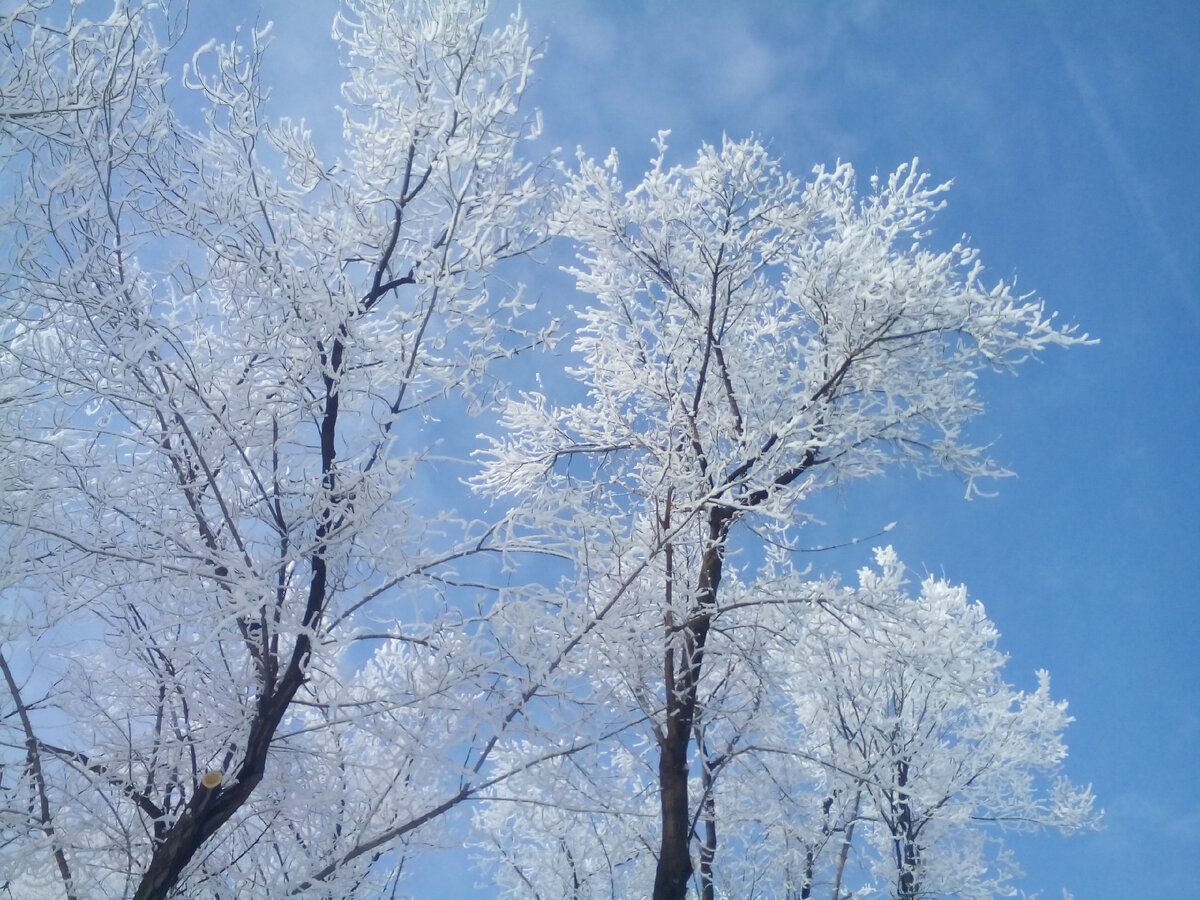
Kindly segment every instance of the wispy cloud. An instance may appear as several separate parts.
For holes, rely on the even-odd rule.
[[[1146,240],[1159,254],[1166,272],[1195,325],[1200,325],[1200,313],[1196,296],[1191,288],[1170,235],[1163,226],[1146,183],[1113,121],[1082,56],[1062,33],[1049,0],[1039,0],[1038,7],[1048,32],[1060,55],[1067,75],[1076,90],[1099,145],[1114,173],[1117,184]]]

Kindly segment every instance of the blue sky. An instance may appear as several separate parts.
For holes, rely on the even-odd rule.
[[[1200,890],[1200,625],[1194,548],[1200,535],[1200,409],[1196,339],[1200,326],[1200,180],[1195,171],[1200,132],[1200,8],[1189,0],[983,0],[971,3],[864,0],[526,0],[520,5],[546,47],[530,97],[543,110],[547,144],[602,157],[616,145],[630,182],[641,172],[658,129],[670,128],[675,162],[688,162],[700,142],[757,134],[798,174],[839,159],[852,161],[863,179],[917,157],[936,180],[955,179],[949,206],[936,221],[934,243],[948,246],[967,233],[994,278],[1012,278],[1102,343],[1050,354],[1011,377],[984,379],[981,389],[990,407],[975,435],[995,440],[993,455],[1018,473],[994,499],[966,502],[956,481],[895,475],[855,487],[822,512],[830,526],[813,542],[850,538],[898,520],[889,538],[913,571],[934,571],[966,584],[1001,628],[1010,682],[1032,689],[1034,669],[1049,668],[1055,696],[1068,699],[1077,721],[1068,732],[1071,777],[1093,783],[1108,826],[1101,834],[1010,841],[1029,874],[1021,888],[1057,900],[1062,886],[1086,898],[1187,897]],[[307,67],[333,53],[326,37],[332,3],[265,1],[244,6],[278,22],[271,64],[277,113],[316,116],[336,100],[336,85],[316,85]],[[459,896],[460,859],[444,866],[429,860],[419,896]],[[854,570],[867,561],[867,547],[813,558],[817,568]],[[194,16],[196,44],[210,35],[212,6]],[[540,289],[549,296],[570,286],[550,278]],[[239,12],[216,25],[221,38],[236,21]]]

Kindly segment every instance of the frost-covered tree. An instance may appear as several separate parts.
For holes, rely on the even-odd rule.
[[[860,587],[812,607],[793,648],[784,651],[796,674],[790,681],[798,717],[806,729],[805,755],[828,772],[828,796],[855,792],[855,833],[868,848],[867,856],[884,894],[903,900],[948,895],[974,900],[1013,894],[1008,882],[1019,871],[994,832],[1055,827],[1067,833],[1096,825],[1091,791],[1073,787],[1060,772],[1066,753],[1061,734],[1070,720],[1064,703],[1049,699],[1049,674],[1040,670],[1035,692],[1017,692],[1003,680],[1004,655],[996,648],[997,632],[980,604],[969,602],[965,587],[926,577],[916,598],[907,595],[903,568],[891,547],[875,552],[879,568],[860,571]]]
[[[758,857],[733,859],[725,868],[726,895],[840,897],[853,886],[855,897],[915,898],[937,896],[980,898],[1012,895],[1011,878],[1020,871],[1003,845],[1003,831],[1053,827],[1067,833],[1096,826],[1091,791],[1074,787],[1062,774],[1066,704],[1050,700],[1048,674],[1039,671],[1036,691],[1016,692],[1004,679],[1005,657],[996,649],[997,633],[980,604],[969,601],[964,587],[928,577],[912,597],[893,549],[876,550],[877,568],[862,569],[857,589],[823,586],[817,599],[784,616],[779,606],[757,623],[772,636],[764,644],[764,658],[746,661],[774,691],[775,701],[743,734],[739,752],[722,759],[715,804],[726,834],[754,835]],[[793,590],[813,596],[812,587],[801,583]],[[786,583],[776,582],[770,590],[787,592]]]
[[[511,722],[480,703],[494,681],[478,629],[451,626],[470,615],[438,593],[455,582],[454,569],[499,548],[493,530],[446,514],[456,476],[436,468],[437,416],[461,418],[491,392],[491,363],[542,340],[519,323],[520,301],[488,291],[492,268],[538,243],[543,180],[516,152],[537,122],[519,109],[533,54],[520,18],[493,29],[479,0],[344,0],[332,28],[345,70],[341,140],[320,153],[306,123],[270,115],[260,74],[266,31],[200,48],[176,86],[163,5],[120,0],[103,20],[88,20],[91,3],[25,0],[0,11],[7,64],[0,78],[0,129],[6,181],[0,211],[0,436],[0,552],[3,556],[3,727],[0,865],[8,891],[20,896],[375,896],[403,862],[407,837],[476,791],[497,729]],[[426,588],[417,600],[399,600],[411,586]]]
[[[995,627],[962,587],[928,577],[912,597],[893,549],[876,550],[877,567],[861,570],[857,587],[844,587],[835,580],[813,581],[782,566],[749,584],[729,583],[723,612],[716,618],[703,715],[695,733],[697,761],[688,783],[696,798],[692,814],[701,895],[732,898],[890,898],[1011,896],[1016,863],[1003,846],[1004,832],[1055,828],[1068,833],[1096,826],[1091,791],[1074,787],[1062,774],[1067,704],[1050,700],[1047,673],[1039,673],[1036,691],[1020,693],[1005,682]],[[595,898],[645,895],[654,873],[657,784],[646,738],[633,727],[622,738],[532,769],[507,782],[477,814],[482,843],[503,896]]]
[[[580,313],[574,374],[588,390],[587,401],[559,407],[541,394],[529,394],[504,409],[505,435],[492,443],[480,487],[518,498],[529,526],[557,533],[573,550],[580,572],[577,587],[561,598],[562,616],[586,619],[591,659],[605,659],[607,696],[645,720],[656,756],[657,832],[655,900],[682,899],[694,874],[703,894],[712,896],[713,834],[700,838],[697,864],[692,853],[705,816],[690,780],[699,737],[718,727],[724,655],[737,649],[721,637],[744,621],[727,563],[738,546],[792,545],[815,491],[905,464],[922,471],[947,470],[963,478],[969,496],[1004,471],[963,435],[964,425],[983,408],[973,388],[980,368],[1006,369],[1044,348],[1083,340],[1049,321],[1041,304],[1000,283],[986,286],[976,251],[960,243],[943,252],[927,247],[929,221],[946,191],[908,164],[859,195],[850,165],[818,170],[807,184],[789,174],[754,140],[703,146],[694,164],[668,167],[662,135],[651,168],[632,190],[621,185],[615,151],[602,165],[582,156],[562,213],[563,227],[581,249],[576,284],[592,300]]]

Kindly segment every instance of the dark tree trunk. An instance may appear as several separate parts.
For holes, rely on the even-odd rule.
[[[690,849],[692,830],[688,792],[689,752],[696,711],[704,650],[723,570],[725,541],[736,510],[728,507],[713,507],[709,512],[709,542],[702,557],[697,584],[695,606],[688,619],[681,627],[682,638],[676,660],[676,648],[668,647],[664,662],[666,724],[660,738],[659,777],[660,781],[661,843],[652,900],[684,900],[693,870]]]
[[[825,798],[822,805],[823,816],[822,833],[823,839],[819,847],[811,843],[806,846],[804,870],[800,893],[800,900],[810,900],[815,877],[815,867],[819,849],[823,849],[833,832],[833,825],[831,821],[831,811],[836,796],[830,796]]]
[[[680,728],[673,722],[669,722],[664,740],[660,749],[659,771],[661,815],[661,845],[654,886],[654,900],[684,900],[692,870],[689,851],[691,831],[688,796],[688,757],[689,729]]]
[[[133,900],[165,900],[176,885],[183,871],[206,841],[216,833],[249,798],[263,777],[269,746],[288,707],[304,680],[303,670],[311,647],[307,636],[302,635],[298,640],[288,668],[272,696],[260,704],[251,731],[242,765],[227,786],[219,783],[213,786],[197,785],[185,810],[156,845],[149,865],[139,884]],[[323,565],[322,572],[320,591],[324,593]]]
[[[898,900],[917,900],[920,893],[919,867],[920,857],[920,848],[918,842],[919,825],[915,820],[910,797],[907,791],[909,765],[902,760],[897,763],[897,784],[899,788],[896,804],[896,832],[894,836],[896,860],[899,868],[898,891]]]
[[[763,488],[747,493],[741,491],[737,506],[713,505],[708,510],[708,543],[701,558],[693,607],[685,623],[677,623],[667,614],[667,648],[664,655],[664,678],[666,726],[658,736],[660,753],[659,769],[662,842],[656,872],[653,900],[684,900],[692,873],[690,850],[692,827],[688,798],[688,763],[706,640],[716,607],[729,530],[741,509],[757,506],[769,498],[769,489]],[[776,487],[789,485],[819,462],[815,450],[809,449],[799,463],[773,479]],[[746,461],[729,476],[728,485],[736,485],[752,471],[758,458]],[[668,606],[673,578],[670,543],[666,547]],[[715,849],[715,820],[707,836],[710,866]],[[670,533],[670,502],[662,524],[664,533]],[[778,441],[774,435],[763,445],[764,454]],[[674,632],[678,629],[683,640],[675,641]]]

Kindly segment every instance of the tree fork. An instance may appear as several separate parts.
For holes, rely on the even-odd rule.
[[[156,844],[150,863],[139,884],[133,900],[165,900],[183,872],[202,845],[222,827],[250,797],[265,773],[267,755],[276,731],[305,678],[304,671],[312,649],[311,633],[317,627],[326,603],[327,571],[324,542],[334,523],[333,495],[336,489],[336,438],[340,401],[338,381],[343,365],[344,345],[340,337],[335,339],[327,358],[328,371],[324,375],[325,401],[320,430],[323,482],[327,503],[315,527],[318,542],[311,559],[312,572],[303,623],[282,678],[275,684],[276,658],[270,658],[264,668],[262,693],[247,742],[244,761],[231,785],[222,791],[220,775],[210,772],[205,775],[179,819],[171,826],[164,839]]]

